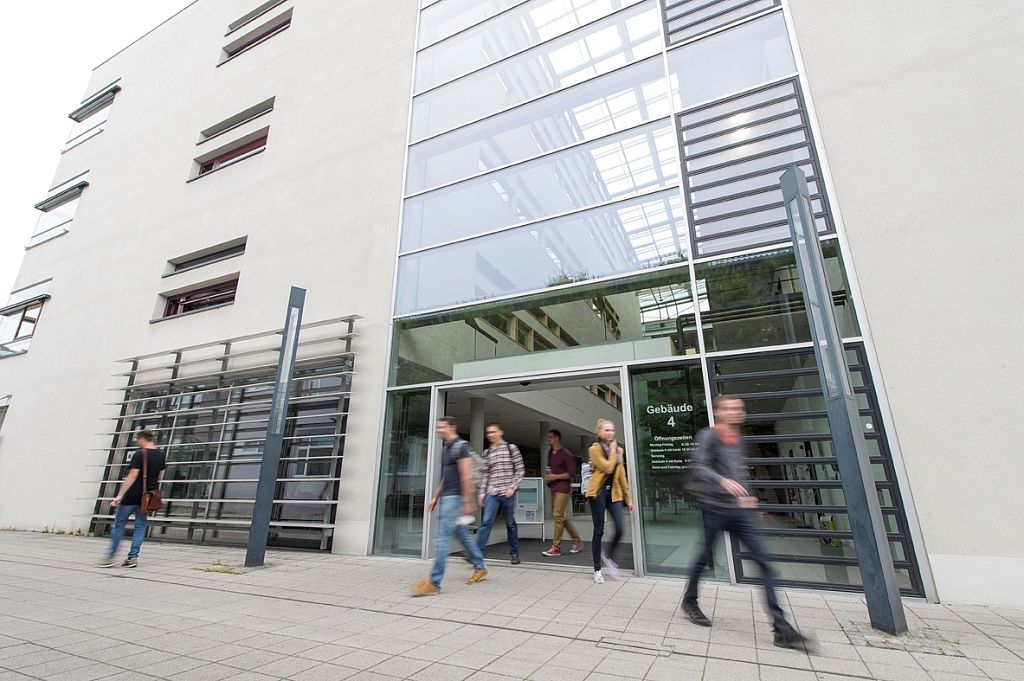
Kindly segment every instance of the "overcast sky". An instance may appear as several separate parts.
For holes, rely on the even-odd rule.
[[[7,102],[0,110],[0,127],[4,132],[4,155],[6,159],[0,190],[0,306],[6,302],[25,253],[24,248],[33,230],[38,212],[31,207],[44,197],[56,170],[61,146],[66,140],[72,124],[67,115],[82,101],[93,68],[188,4],[191,0],[34,0],[4,5],[6,32],[0,43],[0,77]]]

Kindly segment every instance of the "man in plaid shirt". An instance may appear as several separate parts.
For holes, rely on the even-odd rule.
[[[490,445],[483,453],[485,469],[481,479],[479,504],[483,509],[483,520],[477,534],[477,543],[482,553],[485,552],[493,524],[500,508],[504,516],[507,530],[507,538],[512,564],[519,564],[518,529],[515,517],[515,495],[525,473],[524,463],[519,449],[516,445],[505,442],[503,429],[499,423],[491,423],[487,425],[485,433]]]

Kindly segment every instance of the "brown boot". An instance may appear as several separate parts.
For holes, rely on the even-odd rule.
[[[428,578],[425,578],[415,583],[411,589],[412,595],[416,597],[436,595],[440,592],[440,588],[436,585]]]
[[[487,574],[487,570],[483,568],[476,568],[470,576],[466,581],[466,585],[471,585],[477,583],[485,578]]]

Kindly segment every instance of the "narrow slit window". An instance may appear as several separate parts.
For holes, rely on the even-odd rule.
[[[274,8],[284,3],[287,0],[270,0],[263,3],[251,11],[229,24],[227,34],[233,33],[233,32]]]
[[[238,283],[237,278],[166,296],[166,301],[163,318],[168,318],[232,303],[234,302]]]
[[[266,133],[251,141],[239,145],[222,152],[215,156],[199,163],[199,168],[198,175],[200,176],[244,159],[260,151],[266,147],[268,137]]]
[[[37,245],[68,232],[71,224],[74,220],[82,193],[89,184],[86,178],[89,173],[84,173],[51,189],[46,198],[33,206],[40,211],[35,228],[29,242],[29,247]]]
[[[104,128],[113,102],[121,87],[115,82],[88,98],[77,108],[68,115],[74,123],[68,139],[63,150],[69,149],[100,133]]]
[[[290,9],[259,26],[225,46],[222,51],[220,64],[226,62],[289,28],[293,11]]]
[[[212,138],[239,127],[251,121],[272,111],[275,103],[275,97],[271,97],[201,131],[197,144],[201,144]]]
[[[172,259],[168,261],[171,266],[171,273],[181,272],[224,260],[244,254],[246,247],[246,238],[225,243],[187,255]]]

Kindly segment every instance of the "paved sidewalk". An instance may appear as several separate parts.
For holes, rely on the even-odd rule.
[[[912,636],[889,639],[869,630],[863,603],[856,597],[830,593],[789,591],[779,595],[798,626],[818,639],[814,654],[775,649],[756,588],[707,585],[701,603],[715,623],[711,630],[692,626],[678,611],[682,582],[638,577],[595,586],[588,573],[496,564],[487,580],[471,587],[462,583],[468,568],[453,560],[441,596],[411,599],[407,587],[429,569],[426,561],[343,557],[309,553],[270,552],[266,569],[241,571],[244,550],[146,543],[137,570],[93,568],[105,545],[103,540],[0,531],[0,681],[29,678],[62,681],[163,678],[200,681],[282,679],[309,681],[344,679],[495,680],[512,678],[562,681],[634,679],[657,681],[840,681],[850,679],[948,681],[978,678],[1024,680],[1024,611],[983,607],[951,607],[908,602]]]

